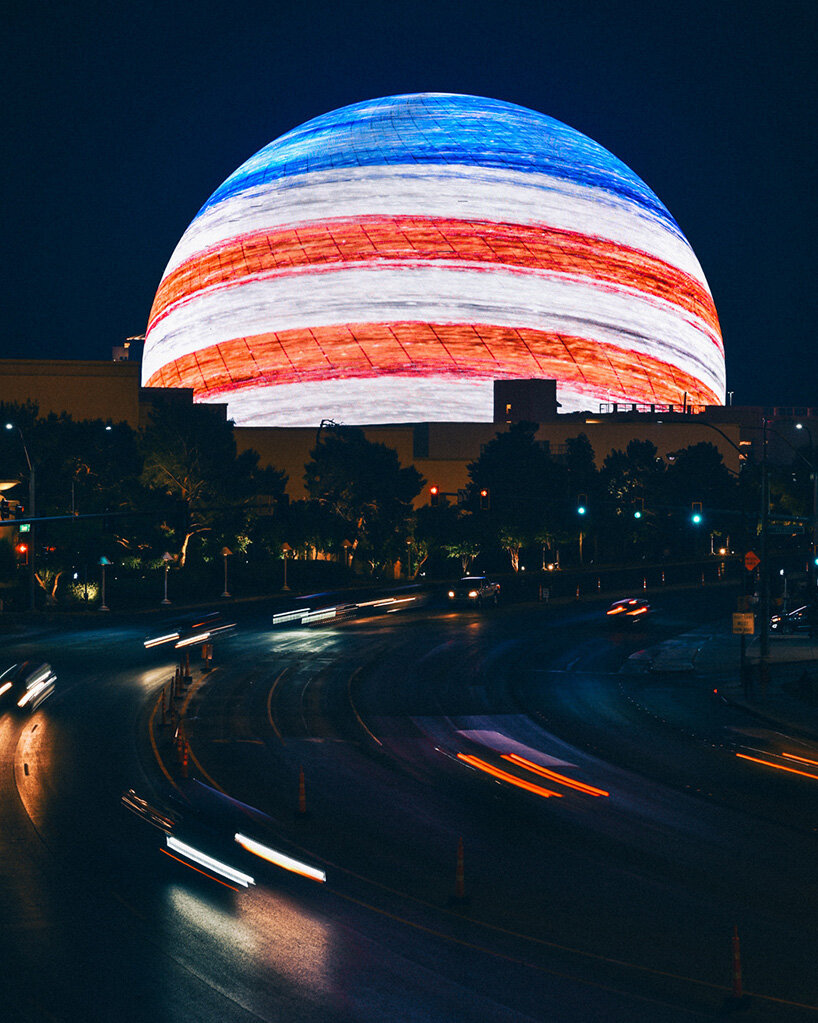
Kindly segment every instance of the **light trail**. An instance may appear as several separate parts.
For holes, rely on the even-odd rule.
[[[283,853],[272,849],[255,840],[237,832],[234,836],[235,841],[247,851],[286,870],[323,883],[326,883],[326,873],[322,870],[310,866]]]
[[[185,860],[172,854],[165,849],[160,849],[160,851],[172,859],[201,874],[209,879],[226,887],[235,892],[240,890],[207,872],[197,867]]]
[[[790,753],[782,752],[782,757],[806,764],[818,767],[818,761],[802,757]]]
[[[562,798],[562,794],[541,787],[495,767],[479,758],[468,754],[458,753],[457,758],[471,766],[509,784],[545,798],[552,797]]]
[[[555,781],[568,787],[596,797],[603,796],[610,796],[609,792],[570,778],[559,773],[549,770],[516,754],[502,754],[504,759],[552,781]]]
[[[818,780],[818,775],[796,769],[740,753],[736,753],[737,757],[779,770],[809,778],[814,780]]]
[[[180,840],[172,836],[166,836],[166,845],[178,853],[211,870],[245,887],[256,883],[252,877],[218,860]]]

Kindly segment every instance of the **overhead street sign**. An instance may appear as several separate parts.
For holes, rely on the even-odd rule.
[[[744,560],[744,564],[747,571],[753,571],[760,563],[760,559],[754,551],[750,550],[745,555]]]

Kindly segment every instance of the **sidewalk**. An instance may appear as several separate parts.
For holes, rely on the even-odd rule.
[[[765,685],[760,682],[760,636],[747,637],[746,649],[747,685],[741,679],[741,637],[732,634],[730,620],[705,626],[633,654],[622,670],[632,673],[652,673],[665,675],[686,674],[705,682],[729,702],[742,707],[772,724],[818,740],[818,640],[810,639],[806,634],[770,635],[768,654],[768,680]]]

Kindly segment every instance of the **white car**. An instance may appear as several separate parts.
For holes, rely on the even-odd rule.
[[[54,691],[56,676],[49,664],[25,661],[12,666],[0,675],[0,701],[15,705],[20,710],[33,712]]]
[[[450,605],[465,605],[481,607],[487,604],[495,606],[499,603],[500,591],[500,584],[489,580],[486,576],[465,576],[447,592]]]

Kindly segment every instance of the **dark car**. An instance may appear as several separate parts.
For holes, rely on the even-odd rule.
[[[218,635],[232,630],[235,626],[234,622],[226,621],[220,612],[214,611],[185,616],[167,624],[148,636],[144,641],[145,648],[150,648],[170,644],[177,648],[203,643]]]
[[[608,621],[612,623],[618,622],[631,624],[638,621],[644,621],[651,614],[651,606],[645,598],[624,598],[611,604],[606,613]]]
[[[168,834],[172,833],[177,823],[177,819],[175,815],[163,812],[150,804],[143,798],[137,795],[133,789],[129,789],[121,795],[121,804],[137,816],[154,827]]]
[[[785,614],[773,614],[770,619],[769,626],[771,632],[783,633],[808,632],[811,636],[818,633],[818,609],[810,605],[804,605]]]
[[[9,706],[28,711],[34,711],[49,696],[53,693],[56,680],[56,676],[49,664],[25,661],[13,665],[0,675],[0,706]]]
[[[485,604],[491,604],[495,606],[499,603],[500,589],[499,583],[491,581],[485,576],[465,576],[448,591],[448,599],[450,604],[459,605],[467,605],[481,607]]]

